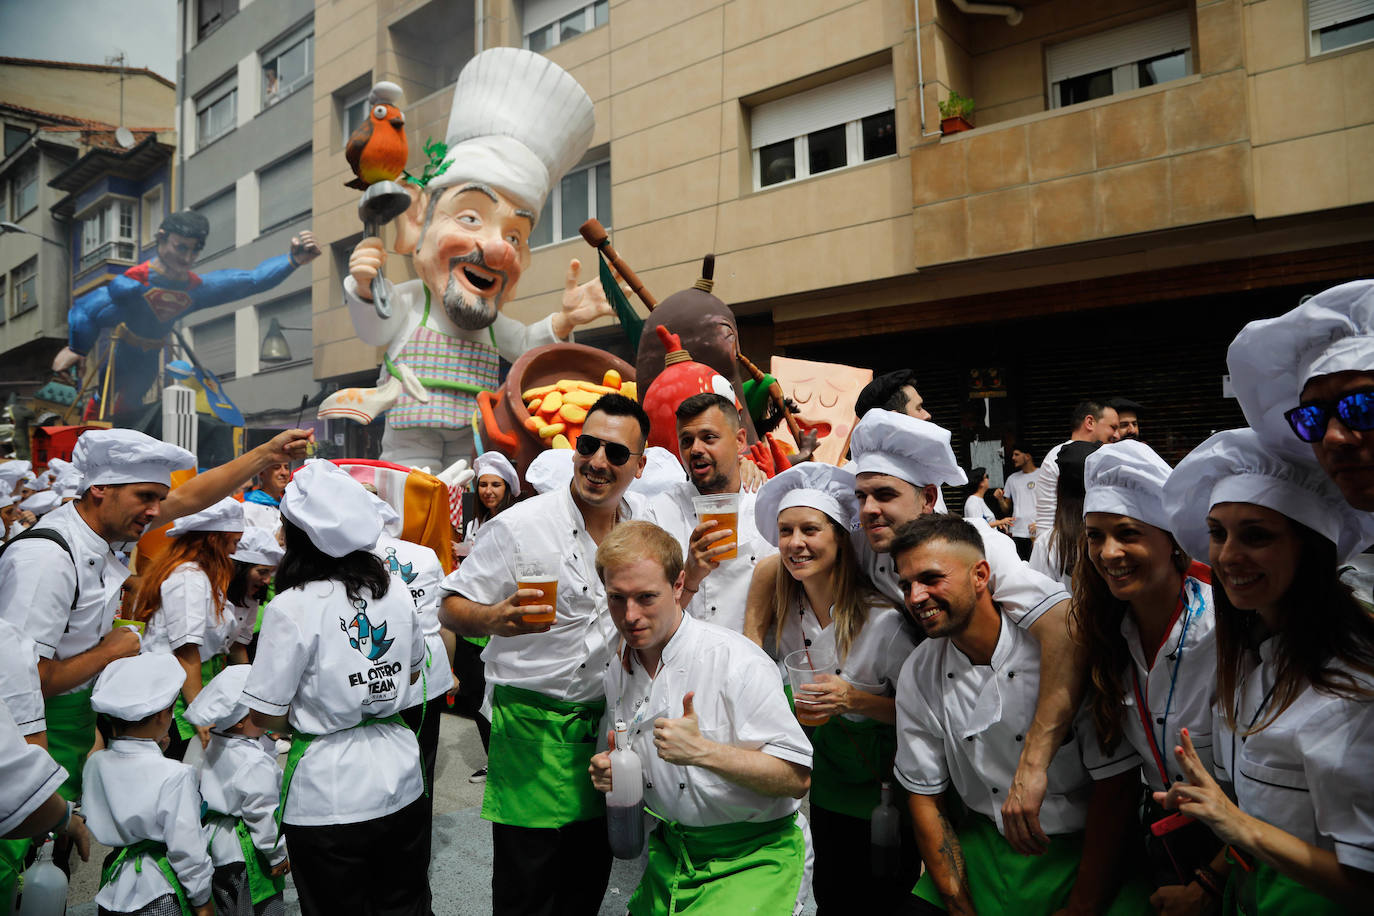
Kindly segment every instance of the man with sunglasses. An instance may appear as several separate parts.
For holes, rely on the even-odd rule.
[[[169,214],[157,231],[155,257],[126,271],[103,287],[75,300],[69,313],[69,345],[54,358],[53,371],[64,371],[90,353],[104,329],[114,328],[114,412],[126,414],[141,408],[143,396],[158,374],[157,354],[176,322],[193,312],[247,297],[275,287],[299,267],[317,258],[322,252],[312,233],[304,230],[292,238],[288,252],[265,260],[252,270],[225,269],[199,275],[191,271],[211,230],[206,216],[190,209]]]
[[[493,822],[493,913],[498,914],[594,914],[599,911],[611,865],[603,798],[585,777],[598,740],[597,727],[606,707],[602,675],[619,642],[595,565],[597,546],[633,511],[623,494],[644,468],[649,419],[638,402],[617,394],[606,394],[590,408],[576,445],[570,485],[521,501],[490,520],[459,570],[445,578],[441,621],[462,636],[492,636],[483,653],[487,682],[493,686],[490,745],[482,817]],[[520,599],[539,599],[539,590],[517,588],[517,558],[559,559],[555,606],[521,606]],[[555,610],[554,623],[531,623],[525,617]]]
[[[1354,508],[1374,512],[1374,280],[1359,280],[1334,287],[1312,297],[1281,317],[1253,321],[1240,331],[1227,352],[1232,385],[1246,418],[1267,446],[1291,455],[1314,457]]]

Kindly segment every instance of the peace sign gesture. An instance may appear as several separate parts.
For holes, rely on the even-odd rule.
[[[1252,819],[1238,808],[1220,787],[1201,762],[1187,729],[1181,731],[1182,745],[1175,748],[1175,755],[1186,778],[1186,782],[1176,782],[1165,792],[1153,792],[1154,800],[1165,808],[1178,811],[1205,823],[1216,836],[1228,844],[1250,847],[1248,834]]]

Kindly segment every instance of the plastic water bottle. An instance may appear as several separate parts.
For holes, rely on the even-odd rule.
[[[884,781],[881,785],[881,796],[879,804],[873,809],[870,818],[871,858],[872,874],[877,877],[893,876],[897,873],[900,863],[900,827],[899,814],[891,799],[891,784]]]
[[[68,879],[52,861],[52,842],[44,841],[36,860],[23,874],[21,886],[14,912],[17,916],[62,916],[66,911]]]
[[[615,722],[615,749],[610,754],[612,773],[612,790],[606,797],[609,843],[614,856],[621,859],[636,859],[640,854],[646,842],[642,809],[643,795],[643,779],[641,762],[630,746],[627,727],[623,719]]]

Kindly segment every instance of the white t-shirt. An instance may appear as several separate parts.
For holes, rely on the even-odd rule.
[[[966,499],[962,516],[966,519],[979,519],[990,525],[998,519],[987,505],[983,498],[973,493]]]
[[[287,856],[284,839],[280,836],[275,817],[280,798],[281,773],[276,759],[257,739],[214,732],[198,767],[200,791],[208,810],[229,816],[225,818],[211,816],[206,825],[213,862],[216,867],[244,861],[243,851],[235,830],[234,819],[243,818],[253,844],[274,867]]]
[[[1036,486],[1034,519],[1037,525],[1037,536],[1043,536],[1053,526],[1057,504],[1057,483],[1059,476],[1058,456],[1063,447],[1074,440],[1066,440],[1051,449],[1040,464],[1038,470],[1039,479]]]
[[[169,574],[160,589],[161,605],[149,620],[141,645],[141,653],[155,652],[170,654],[187,644],[198,645],[201,662],[205,662],[217,655],[225,655],[240,634],[240,621],[226,600],[216,617],[213,587],[208,578],[196,563],[184,563]]]
[[[1037,504],[1036,498],[1040,479],[1038,467],[1035,472],[1014,471],[1006,480],[1004,491],[1012,501],[1014,522],[1011,527],[1011,536],[1018,538],[1031,538],[1030,525],[1035,519]],[[1037,525],[1037,533],[1043,533],[1042,529]]]

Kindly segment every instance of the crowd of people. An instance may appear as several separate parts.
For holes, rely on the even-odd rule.
[[[1369,911],[1374,877],[1374,627],[1369,596],[1346,564],[1374,544],[1374,281],[1331,288],[1284,315],[1247,324],[1227,353],[1232,383],[1250,427],[1215,433],[1172,468],[1151,448],[1135,402],[1087,400],[1073,409],[1068,439],[1043,454],[1014,442],[1004,488],[990,487],[988,468],[965,472],[908,370],[879,377],[863,392],[843,465],[802,461],[768,479],[747,459],[738,403],[715,392],[688,397],[676,409],[678,455],[647,447],[650,420],[636,400],[609,393],[591,405],[573,451],[545,451],[522,478],[502,455],[486,452],[472,466],[476,508],[450,563],[401,536],[399,513],[335,463],[303,459],[311,435],[298,429],[171,489],[172,474],[194,465],[190,452],[124,429],[85,432],[69,462],[0,464],[6,542],[0,560],[0,900],[7,905],[34,847],[52,834],[57,862],[108,845],[96,902],[101,913],[281,913],[288,872],[304,913],[424,913],[475,908],[430,897],[432,796],[443,697],[476,719],[487,755],[481,816],[492,823],[492,910],[499,914],[597,914],[605,898],[614,850],[645,861],[629,914],[796,914],[813,896],[819,913],[1319,914]],[[642,781],[642,812],[608,822],[606,798]],[[130,555],[143,532],[171,521],[166,544],[149,558]],[[941,487],[968,487],[962,517],[945,511]]]

